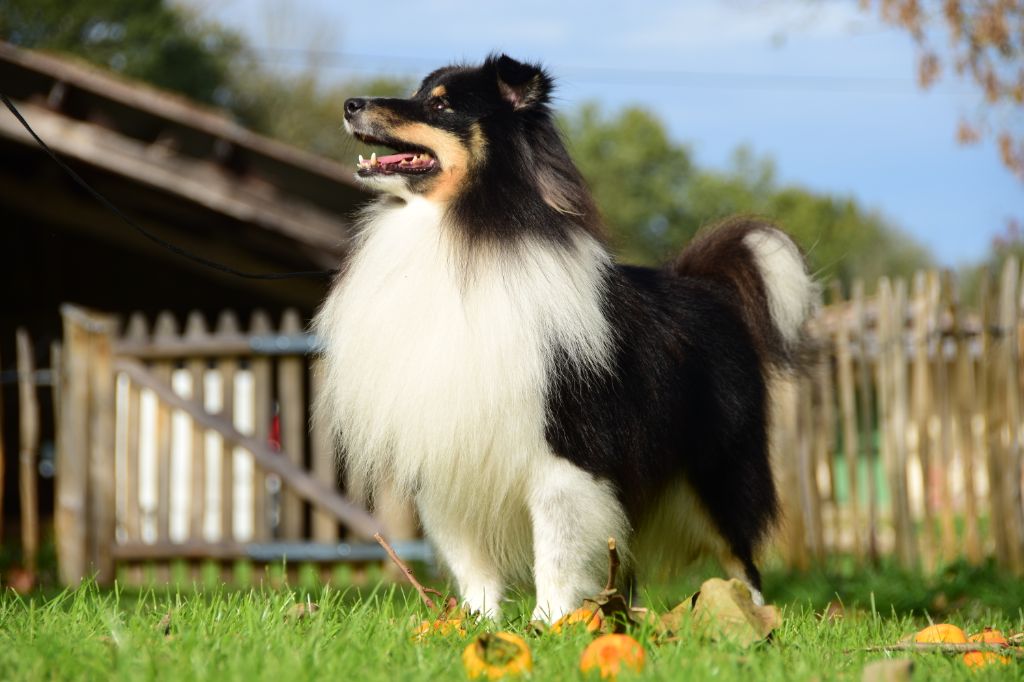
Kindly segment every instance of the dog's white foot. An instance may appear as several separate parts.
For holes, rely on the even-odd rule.
[[[532,614],[531,619],[544,622],[549,624],[553,623],[583,604],[581,599],[579,603],[570,603],[553,604],[549,601],[541,602],[539,601]]]

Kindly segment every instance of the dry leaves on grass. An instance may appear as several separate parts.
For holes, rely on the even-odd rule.
[[[580,611],[600,610],[604,620],[600,631],[619,633],[645,625],[649,626],[658,641],[674,641],[695,636],[711,641],[728,642],[745,648],[769,638],[772,632],[782,624],[781,611],[773,605],[761,606],[754,603],[749,587],[741,581],[714,578],[704,582],[698,592],[665,613],[660,614],[648,609],[635,609],[630,607],[625,597],[614,588],[619,561],[614,539],[609,539],[609,578],[605,589],[597,595],[584,601]]]

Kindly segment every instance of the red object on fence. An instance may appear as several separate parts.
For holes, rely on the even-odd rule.
[[[268,436],[268,443],[274,450],[279,451],[281,450],[281,424],[279,412],[275,412],[272,418]]]

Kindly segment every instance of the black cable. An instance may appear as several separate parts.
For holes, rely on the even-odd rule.
[[[123,213],[120,209],[83,179],[59,157],[39,136],[32,128],[20,112],[5,94],[0,93],[0,98],[6,106],[37,143],[74,181],[114,214],[149,240],[179,256],[211,269],[246,279],[269,280],[278,280],[298,278],[319,278],[330,277],[336,273],[337,269],[286,272],[278,273],[254,273],[242,271],[192,253],[185,249],[167,241],[149,231]]]

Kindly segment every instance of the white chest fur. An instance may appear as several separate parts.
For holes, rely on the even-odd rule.
[[[370,490],[386,482],[440,510],[464,531],[471,526],[498,545],[493,517],[521,513],[532,461],[550,456],[544,437],[545,402],[555,351],[561,349],[579,366],[606,366],[611,335],[601,308],[603,279],[611,261],[601,245],[583,234],[569,247],[525,240],[518,248],[466,251],[467,246],[452,237],[436,204],[415,199],[399,207],[375,210],[365,222],[345,274],[334,287],[315,321],[316,329],[325,341],[326,390],[318,410],[344,446],[349,480]]]

